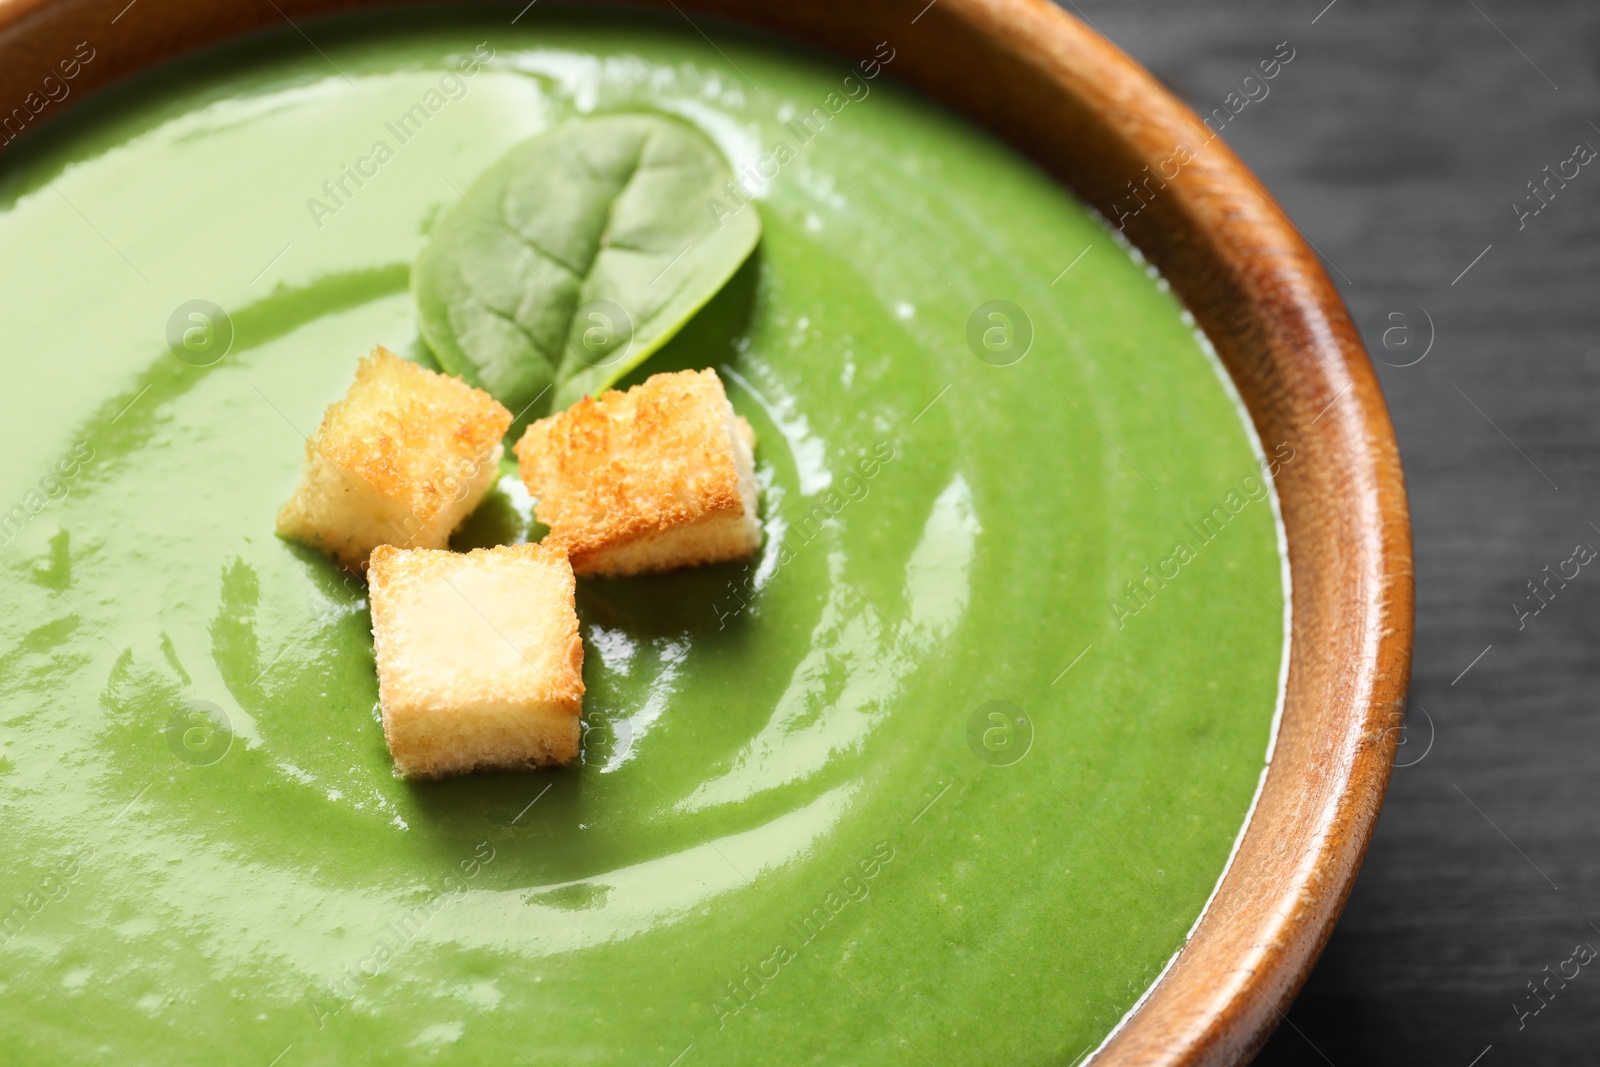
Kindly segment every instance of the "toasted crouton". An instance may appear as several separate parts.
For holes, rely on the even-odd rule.
[[[595,400],[587,397],[563,413],[533,423],[514,447],[523,480],[536,501],[536,518],[551,528],[545,543],[564,549],[578,574],[626,575],[745,558],[759,547],[758,490],[753,473],[753,434],[748,423],[733,412],[718,376],[710,370],[657,374],[626,392],[608,391]]]
[[[478,505],[498,477],[503,437],[512,419],[510,412],[485,392],[405,360],[380,346],[362,360],[348,394],[328,408],[318,433],[307,441],[303,476],[298,489],[277,515],[280,535],[319,548],[351,568],[365,568],[370,550],[382,543],[404,547],[442,548],[457,525]]]
[[[579,753],[583,649],[578,630],[573,572],[563,552],[540,545],[517,545],[461,553],[380,546],[372,552],[369,574],[371,608],[384,735],[398,771],[407,777],[430,778],[485,769],[516,769],[574,762]]]

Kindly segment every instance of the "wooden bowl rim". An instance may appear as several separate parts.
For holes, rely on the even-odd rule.
[[[1264,445],[1283,434],[1306,459],[1286,466],[1276,481],[1288,535],[1294,595],[1289,686],[1276,748],[1257,807],[1211,903],[1174,962],[1097,1054],[1096,1063],[1209,1064],[1240,1063],[1260,1048],[1309,972],[1340,912],[1367,846],[1388,781],[1409,674],[1413,624],[1413,587],[1409,516],[1394,434],[1371,364],[1339,295],[1307,241],[1249,171],[1196,115],[1107,39],[1045,0],[819,0],[793,6],[748,0],[637,0],[638,5],[717,16],[859,59],[881,38],[893,41],[899,57],[890,72],[1014,143],[1110,219],[1129,206],[1120,185],[1172,167],[1172,146],[1203,138],[1203,149],[1144,202],[1126,231],[1194,312],[1238,386]],[[96,44],[102,58],[81,70],[74,98],[176,55],[275,24],[387,0],[281,0],[259,5],[212,0],[0,0],[0,100],[23,100],[81,38]]]

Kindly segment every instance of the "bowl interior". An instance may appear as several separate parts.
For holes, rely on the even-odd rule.
[[[1258,1049],[1319,954],[1354,879],[1386,787],[1409,673],[1413,595],[1409,521],[1394,435],[1371,367],[1337,291],[1292,223],[1214,132],[1111,44],[1044,0],[943,0],[926,6],[878,0],[772,5],[749,0],[667,0],[649,6],[740,22],[849,56],[867,55],[883,40],[898,50],[893,74],[987,127],[1032,157],[1123,230],[1168,279],[1214,344],[1238,388],[1267,452],[1286,442],[1299,458],[1277,477],[1294,589],[1290,671],[1282,724],[1263,794],[1228,874],[1180,957],[1102,1051],[1103,1062],[1231,1063]],[[87,39],[100,53],[75,84],[81,94],[186,51],[258,28],[362,4],[360,0],[282,0],[272,5],[237,5],[218,0],[138,0],[147,10],[128,20],[126,0],[16,0],[0,9],[0,100],[26,100],[57,60]]]

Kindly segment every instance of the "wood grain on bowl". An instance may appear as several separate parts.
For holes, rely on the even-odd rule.
[[[1267,452],[1286,442],[1297,456],[1277,475],[1294,584],[1291,666],[1281,731],[1259,806],[1217,896],[1174,965],[1099,1056],[1103,1063],[1226,1064],[1248,1059],[1275,1026],[1330,934],[1365,852],[1389,776],[1409,672],[1413,619],[1413,585],[1409,519],[1395,440],[1376,379],[1338,292],[1304,238],[1233,154],[1196,116],[1114,46],[1044,0],[814,0],[800,5],[733,0],[661,0],[648,6],[739,21],[858,59],[886,40],[897,50],[893,73],[1006,138],[1114,221],[1164,274],[1207,332],[1243,396]],[[51,118],[90,91],[178,54],[237,34],[364,3],[358,0],[0,0],[0,143]],[[83,41],[94,51],[61,91],[62,64]]]

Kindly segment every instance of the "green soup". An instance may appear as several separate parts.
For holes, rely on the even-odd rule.
[[[1216,361],[1165,284],[1068,193],[1008,148],[895,84],[896,41],[850,63],[677,18],[522,16],[380,14],[282,31],[163,69],[80,108],[0,155],[0,352],[4,361],[0,658],[0,1038],[12,1063],[514,1062],[668,1064],[1070,1062],[1104,1040],[1180,948],[1227,865],[1268,758],[1285,649],[1282,544],[1263,467],[1293,461],[1287,446],[1258,446]],[[693,121],[726,151],[744,185],[695,210],[761,212],[763,242],[726,290],[639,373],[713,365],[758,433],[766,546],[753,564],[580,585],[588,731],[582,768],[415,784],[395,778],[382,738],[365,590],[315,554],[274,537],[274,514],[297,481],[304,441],[374,343],[422,358],[407,280],[432,219],[508,147],[574,113],[658,109]],[[538,537],[529,502],[510,472],[456,539],[458,548]]]

